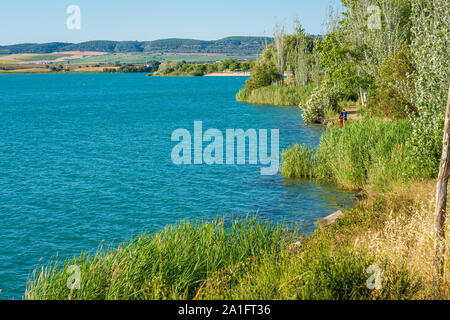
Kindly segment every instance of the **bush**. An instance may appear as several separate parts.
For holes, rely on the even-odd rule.
[[[411,76],[415,73],[408,48],[405,46],[402,50],[386,58],[378,69],[378,76],[375,81],[374,88],[369,90],[367,107],[368,115],[373,116],[379,116],[393,118],[404,118],[414,114],[417,112],[415,107],[410,100],[414,87],[414,82]]]
[[[273,50],[273,46],[268,46],[264,51],[262,57],[258,60],[256,64],[253,68],[251,76],[246,82],[245,88],[251,91],[259,88],[269,86],[276,82],[282,81],[283,77],[278,71],[276,66],[274,62]]]
[[[328,87],[323,85],[315,89],[312,94],[309,100],[299,105],[303,110],[303,119],[306,124],[310,124],[320,122],[324,118],[327,113],[332,112],[339,112],[339,103],[342,97],[342,93],[337,89],[332,87]]]

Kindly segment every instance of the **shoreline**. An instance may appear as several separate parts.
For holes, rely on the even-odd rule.
[[[204,77],[247,77],[251,76],[251,72],[215,72],[213,73],[205,74]]]

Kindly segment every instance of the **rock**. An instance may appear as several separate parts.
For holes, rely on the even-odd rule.
[[[332,224],[340,217],[344,214],[341,210],[338,211],[326,217],[318,222],[318,224],[324,227],[328,226]]]

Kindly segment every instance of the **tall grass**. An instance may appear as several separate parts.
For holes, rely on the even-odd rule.
[[[296,179],[308,179],[313,178],[314,174],[314,170],[315,152],[314,150],[305,145],[299,145],[297,144],[287,149],[282,152],[282,164],[281,173],[284,177]]]
[[[365,120],[352,122],[342,130],[337,129],[329,130],[323,135],[317,155],[317,165],[315,169],[316,176],[320,179],[331,180],[348,189],[362,189],[367,186],[384,189],[393,181],[403,180],[404,164],[404,146],[412,131],[412,126],[408,120],[395,121],[382,119],[363,119]]]
[[[236,97],[237,101],[255,104],[266,104],[284,106],[297,106],[308,99],[312,92],[315,86],[314,85],[298,86],[275,86],[273,85],[252,90],[245,88],[239,91]]]
[[[235,220],[227,227],[224,220],[217,220],[212,223],[182,223],[177,226],[168,227],[161,232],[152,236],[143,235],[130,243],[113,250],[101,250],[91,257],[86,253],[75,258],[37,269],[28,283],[25,298],[30,299],[85,299],[90,300],[119,299],[192,299],[201,284],[219,270],[231,265],[238,264],[250,258],[256,261],[266,252],[278,252],[288,242],[291,235],[281,226],[256,221],[256,217],[251,219]],[[68,290],[67,281],[71,275],[69,267],[75,265],[81,270],[80,289]]]
[[[399,181],[403,180],[404,165],[404,145],[413,130],[409,120],[394,121],[381,119],[363,119],[365,120],[350,122],[344,129],[332,128],[323,133],[319,147],[312,160],[312,151],[305,152],[305,147],[294,147],[285,151],[282,156],[282,174],[287,177],[301,178],[313,176],[318,179],[332,181],[344,188],[353,190],[362,189],[369,187],[381,190],[389,186],[392,181]]]
[[[303,239],[301,245],[288,247],[277,254],[267,253],[259,262],[250,261],[234,265],[218,272],[204,284],[197,295],[199,299],[363,299],[449,299],[450,295],[449,285],[450,251],[446,252],[446,276],[443,288],[440,292],[435,290],[433,286],[433,209],[435,185],[434,181],[412,182],[394,184],[391,190],[385,193],[372,192],[367,200],[361,202],[354,208],[348,211],[331,226],[317,229],[310,237]],[[370,289],[367,285],[373,272],[368,272],[370,266],[379,272],[381,288]]]

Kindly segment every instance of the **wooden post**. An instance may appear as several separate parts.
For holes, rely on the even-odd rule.
[[[450,167],[450,87],[446,109],[443,143],[443,149],[436,190],[436,204],[435,213],[434,236],[435,241],[434,246],[435,256],[434,260],[436,271],[436,277],[437,287],[439,288],[444,276],[444,262],[446,242],[445,235],[446,205],[447,207],[447,191]]]

